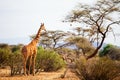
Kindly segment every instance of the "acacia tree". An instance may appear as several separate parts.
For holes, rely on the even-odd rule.
[[[89,28],[94,27],[96,30],[96,37],[98,36],[100,37],[98,46],[97,47],[93,53],[91,55],[87,56],[87,60],[88,59],[95,56],[99,50],[101,48],[106,37],[108,32],[112,30],[113,26],[115,26],[119,25],[120,21],[120,1],[118,0],[101,0],[97,1],[97,3],[91,6],[89,5],[85,5],[79,4],[78,8],[74,10],[73,10],[71,14],[67,16],[65,21],[70,22],[77,22],[83,24],[84,24]],[[115,25],[116,24],[118,25]]]
[[[97,31],[96,27],[93,26],[88,29],[86,29],[82,27],[77,27],[73,29],[77,32],[77,34],[75,34],[76,36],[85,37],[90,41],[90,43],[94,43],[97,40],[97,43],[98,43],[98,42],[100,38],[99,37],[98,34],[96,35]],[[101,30],[104,30],[104,29],[101,29]],[[97,44],[97,46],[99,45]],[[96,36],[97,36],[97,37]]]
[[[78,55],[82,53],[84,56],[85,56],[92,53],[95,49],[94,48],[88,40],[89,39],[84,38],[86,37],[73,36],[75,37],[70,37],[65,40],[70,43],[72,44],[70,45],[74,45],[76,48],[75,47],[76,54],[76,58],[80,56]]]
[[[47,34],[43,36],[41,40],[41,42],[45,42],[50,43],[49,46],[49,48],[51,48],[55,50],[57,48],[59,48],[59,46],[63,45],[61,44],[64,39],[64,37],[68,34],[63,31],[55,30],[57,31],[49,31],[46,33]]]
[[[40,39],[39,45],[41,45],[45,48],[55,49],[58,48],[60,48],[58,47],[62,45],[60,43],[63,41],[64,37],[68,34],[63,31],[57,30],[55,31],[48,31],[44,33],[40,34],[42,35]],[[34,38],[34,34],[33,36],[30,37],[33,38]]]

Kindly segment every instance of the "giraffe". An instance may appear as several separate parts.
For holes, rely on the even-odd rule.
[[[32,71],[33,77],[35,75],[35,71],[34,70],[35,66],[35,62],[37,51],[37,45],[39,41],[40,35],[42,30],[46,31],[44,24],[45,23],[41,23],[41,25],[34,39],[27,45],[23,46],[22,50],[21,50],[23,57],[23,64],[24,74],[26,77],[26,65],[28,60],[29,60],[29,64],[27,65],[29,65],[28,70],[28,76],[30,73],[30,68],[32,65]]]

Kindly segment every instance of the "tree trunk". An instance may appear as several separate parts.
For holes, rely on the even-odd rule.
[[[93,53],[94,54],[92,54],[86,57],[88,58],[86,58],[87,60],[93,57],[97,54],[99,50],[102,46],[105,39],[105,34],[103,34],[102,40],[100,44]]]

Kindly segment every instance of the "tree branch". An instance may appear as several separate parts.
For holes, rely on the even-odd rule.
[[[119,24],[120,22],[120,21],[117,21],[110,23],[107,27],[105,32],[104,33],[105,35],[108,31],[110,26],[114,24]]]

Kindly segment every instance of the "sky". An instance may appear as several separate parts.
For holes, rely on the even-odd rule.
[[[47,30],[63,30],[67,31],[71,29],[71,27],[70,25],[66,23],[62,23],[62,21],[69,12],[75,8],[75,6],[79,3],[83,3],[92,4],[97,0],[0,0],[0,43],[17,44],[18,44],[20,43],[25,44],[29,43],[29,36],[33,34],[36,34],[38,29],[39,29],[40,24],[43,23],[45,24]],[[110,35],[108,39],[105,40],[109,43],[112,43],[120,46],[120,40],[113,41],[115,40],[113,39]],[[11,38],[11,41],[7,41],[10,40]],[[24,39],[25,38],[27,39]],[[20,39],[22,40],[19,40]]]

